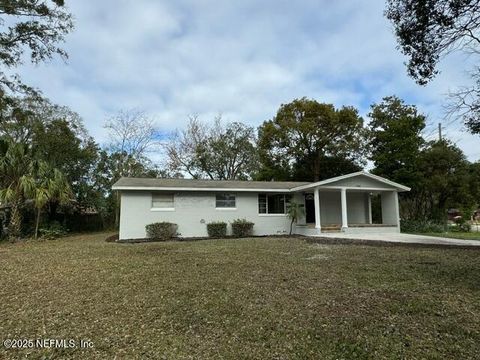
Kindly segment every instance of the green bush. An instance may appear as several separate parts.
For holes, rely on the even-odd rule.
[[[245,219],[237,219],[232,222],[232,233],[234,237],[243,237],[252,236],[253,232],[254,223],[250,222]]]
[[[447,231],[447,225],[445,224],[427,220],[401,220],[401,231],[409,233],[441,233]]]
[[[165,241],[173,238],[177,236],[177,231],[178,227],[177,224],[166,222],[157,222],[159,223],[154,223],[146,225],[146,229],[147,237],[154,240],[158,240]]]
[[[450,226],[449,229],[450,231],[455,232],[470,232],[471,230],[471,225],[462,217],[459,218],[455,220],[455,225]]]
[[[46,227],[40,228],[39,231],[40,237],[44,239],[48,239],[49,240],[58,238],[64,236],[68,233],[68,230],[57,221],[54,221],[51,223]]]
[[[207,229],[208,235],[209,237],[218,238],[222,238],[226,237],[227,227],[227,223],[223,222],[212,222],[207,224]]]

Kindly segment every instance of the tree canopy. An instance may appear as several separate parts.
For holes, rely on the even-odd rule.
[[[477,59],[480,54],[480,2],[476,0],[426,0],[422,1],[414,0],[387,0],[386,16],[393,24],[399,47],[408,59],[407,67],[409,75],[422,85],[426,84],[438,74],[438,64],[442,57],[453,51],[459,50],[464,51],[472,55]],[[464,87],[453,92],[448,114],[462,117],[472,133],[480,133],[480,70],[478,66],[471,70],[473,85]]]
[[[0,63],[3,68],[13,68],[23,63],[27,56],[31,62],[38,63],[51,58],[56,54],[65,59],[68,55],[66,51],[57,44],[64,42],[66,36],[73,28],[72,16],[65,8],[63,0],[46,0],[42,1],[36,0],[1,0],[0,5],[0,24],[4,28],[0,33]],[[20,83],[18,77],[11,78],[1,69],[0,74],[0,84],[16,91]]]
[[[414,190],[414,194],[418,197],[415,209],[424,213],[416,215],[428,219],[445,220],[447,209],[452,208],[463,209],[472,207],[478,204],[472,196],[469,186],[469,164],[463,152],[456,146],[447,140],[430,142],[420,155],[419,160],[418,170],[422,175],[421,179]]]
[[[381,103],[372,105],[369,117],[371,119],[368,126],[370,133],[370,139],[369,143],[370,151],[370,159],[374,165],[373,172],[378,175],[386,177],[393,181],[401,183],[412,188],[417,182],[420,175],[418,171],[418,161],[420,153],[424,144],[424,140],[421,133],[425,126],[425,116],[419,113],[415,106],[405,104],[402,100],[394,96],[384,98]]]
[[[323,179],[327,171],[331,173],[331,167],[326,167],[329,158],[342,163],[346,163],[350,166],[363,164],[364,158],[364,144],[365,132],[362,119],[354,107],[344,107],[337,109],[331,104],[320,103],[315,100],[302,98],[281,106],[276,115],[272,120],[265,121],[259,129],[259,138],[258,143],[260,156],[264,169],[260,172],[259,177],[268,180],[284,180],[292,177],[295,171],[299,171],[299,165],[308,170],[312,180],[318,180]],[[336,175],[341,175],[342,168],[338,166]]]

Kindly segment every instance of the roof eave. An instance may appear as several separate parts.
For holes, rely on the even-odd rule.
[[[200,191],[205,192],[212,191],[216,192],[221,191],[244,192],[268,192],[287,193],[292,191],[288,188],[279,189],[267,188],[269,189],[261,188],[212,188],[190,187],[159,187],[137,186],[117,186],[113,185],[112,190],[117,191]]]
[[[362,175],[386,184],[391,186],[398,191],[402,192],[406,192],[411,190],[411,188],[389,180],[379,176],[370,173],[365,171],[357,172],[328,179],[313,183],[292,188],[292,191],[299,191],[318,187],[322,187],[323,185],[327,185],[331,183],[339,181],[353,177]],[[341,186],[337,187],[341,189]]]

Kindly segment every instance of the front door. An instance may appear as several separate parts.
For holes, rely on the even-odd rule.
[[[315,214],[314,195],[312,194],[305,194],[305,211],[306,223],[315,223]]]

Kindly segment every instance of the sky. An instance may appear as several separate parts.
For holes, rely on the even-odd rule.
[[[441,60],[441,74],[427,86],[421,87],[406,75],[405,57],[397,50],[391,24],[384,18],[385,0],[300,0],[294,1],[272,0],[213,1],[203,0],[125,0],[79,1],[67,0],[66,4],[75,18],[75,31],[68,35],[64,47],[70,55],[66,63],[58,59],[37,66],[26,65],[19,71],[25,83],[38,87],[55,103],[68,106],[81,115],[91,135],[101,144],[108,140],[103,124],[105,119],[123,109],[135,108],[144,110],[153,117],[161,131],[167,133],[185,126],[189,115],[197,114],[201,120],[210,122],[219,112],[226,121],[240,121],[256,127],[273,117],[281,104],[303,96],[339,106],[355,106],[365,118],[372,104],[389,95],[396,95],[415,105],[428,116],[427,139],[437,136],[438,122],[444,123],[444,135],[463,149],[472,162],[480,159],[480,137],[467,134],[459,121],[447,121],[444,116],[444,106],[448,92],[468,83],[469,58],[458,53]]]

